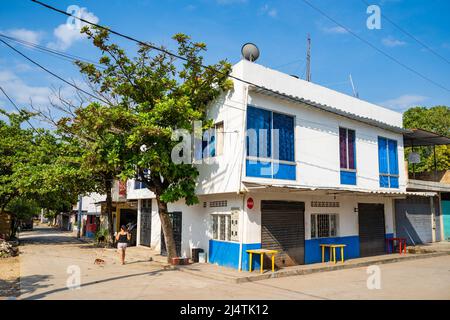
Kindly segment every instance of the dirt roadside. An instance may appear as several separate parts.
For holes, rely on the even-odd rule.
[[[20,266],[19,257],[0,258],[0,300],[8,299],[6,298],[10,297],[18,297],[20,290]]]

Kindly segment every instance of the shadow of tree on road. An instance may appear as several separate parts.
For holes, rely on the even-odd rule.
[[[42,283],[48,280],[53,276],[47,275],[34,275],[32,276],[27,276],[9,280],[4,280],[0,279],[0,297],[19,297],[20,295],[32,293],[38,289],[41,289],[50,286]]]
[[[103,283],[105,283],[117,280],[124,279],[141,276],[156,276],[160,274],[161,272],[174,271],[172,270],[166,270],[163,269],[159,270],[155,270],[155,271],[139,273],[135,274],[131,274],[120,276],[104,279],[93,281],[87,283],[81,284],[81,288],[82,288]],[[59,288],[40,293],[24,298],[26,300],[36,300],[45,298],[46,296],[60,292],[71,290],[65,287],[63,288]]]

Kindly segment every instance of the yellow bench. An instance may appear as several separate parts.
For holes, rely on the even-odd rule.
[[[336,263],[336,248],[340,248],[341,258],[341,262],[344,262],[344,248],[347,246],[344,244],[320,244],[320,245],[322,252],[322,263],[326,262],[325,261],[325,248],[329,248],[330,260]]]
[[[278,252],[277,250],[261,249],[256,249],[252,250],[248,250],[246,251],[249,255],[249,272],[252,272],[252,258],[253,254],[259,254],[260,256],[260,272],[263,273],[263,266],[264,254],[266,254],[271,255],[272,265],[272,272],[274,272],[275,266],[275,256]]]

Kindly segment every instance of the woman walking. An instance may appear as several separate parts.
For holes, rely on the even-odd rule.
[[[125,253],[127,246],[128,242],[131,238],[131,234],[128,231],[125,225],[122,225],[121,228],[120,232],[116,234],[116,241],[118,242],[117,246],[121,260],[122,265],[126,264],[125,263]]]

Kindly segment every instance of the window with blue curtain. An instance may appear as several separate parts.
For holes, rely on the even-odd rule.
[[[398,154],[397,141],[389,139],[382,137],[378,137],[378,146],[379,168],[379,173],[380,187],[387,188],[399,188],[399,175]]]
[[[248,106],[247,113],[247,148],[246,175],[250,177],[271,178],[275,179],[292,180],[296,179],[295,149],[294,146],[294,117],[250,106]]]
[[[355,131],[350,129],[344,128],[339,128],[339,138],[340,160],[340,176],[341,184],[352,185],[357,185],[356,176],[356,150],[355,135]]]

